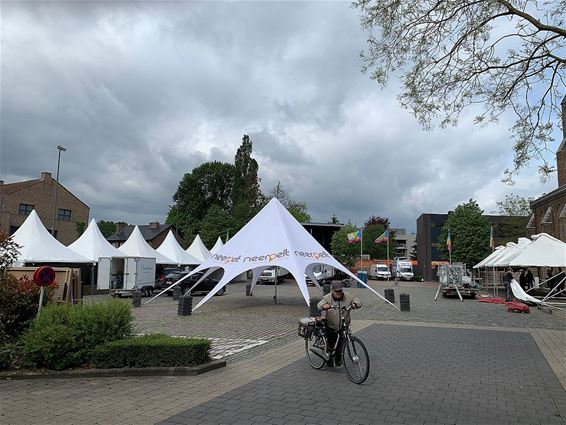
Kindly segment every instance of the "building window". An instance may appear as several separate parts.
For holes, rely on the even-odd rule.
[[[58,216],[58,220],[61,221],[71,221],[71,210],[63,209],[59,209]]]
[[[22,215],[29,215],[34,208],[34,205],[28,204],[20,204],[19,207],[19,214]]]

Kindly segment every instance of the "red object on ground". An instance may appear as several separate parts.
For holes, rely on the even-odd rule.
[[[509,301],[511,302],[506,302],[508,312],[531,313],[529,308],[528,305],[525,304],[521,302],[515,301]]]
[[[505,302],[503,298],[493,298],[489,297],[491,298],[483,298],[478,300],[478,302],[488,303],[501,304],[505,304]]]

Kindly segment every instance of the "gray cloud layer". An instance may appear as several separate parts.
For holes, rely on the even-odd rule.
[[[207,160],[231,161],[244,133],[250,134],[254,143],[254,156],[258,159],[263,190],[268,192],[279,180],[294,199],[306,201],[314,220],[325,221],[333,214],[359,224],[371,214],[390,217],[394,225],[415,229],[415,219],[423,212],[444,212],[473,197],[489,212],[495,209],[495,202],[511,192],[534,197],[555,187],[554,181],[541,187],[533,170],[526,170],[512,189],[499,182],[502,170],[510,164],[511,148],[506,123],[481,129],[470,125],[472,114],[464,117],[459,128],[424,132],[407,112],[397,106],[394,86],[382,91],[361,72],[358,54],[366,42],[355,12],[347,3],[287,2],[42,3],[2,3],[1,125],[0,177],[7,182],[38,177],[42,170],[55,172],[58,143],[69,147],[62,157],[61,182],[90,206],[92,217],[140,223],[163,219],[181,176]]]

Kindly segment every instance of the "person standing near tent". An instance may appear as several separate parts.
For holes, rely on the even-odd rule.
[[[326,313],[326,330],[329,347],[334,347],[339,333],[343,315],[346,323],[350,323],[350,311],[345,311],[342,309],[349,306],[353,309],[361,308],[362,304],[360,300],[351,296],[348,292],[343,292],[343,285],[341,281],[334,281],[331,286],[331,292],[325,295],[317,305],[318,309]],[[334,357],[329,360],[327,364],[329,367],[340,366],[343,360],[340,358],[341,348],[341,343],[336,348]]]
[[[526,283],[527,289],[530,289],[534,287],[534,277],[530,269],[527,269],[526,278]]]
[[[527,281],[526,278],[525,270],[523,269],[521,269],[521,273],[519,279],[519,283],[522,289],[525,290],[526,290]]]
[[[511,284],[512,279],[513,281],[513,276],[512,271],[510,267],[507,267],[503,277],[503,282],[505,289],[505,301],[511,301],[511,294],[510,296],[511,290],[510,291]]]

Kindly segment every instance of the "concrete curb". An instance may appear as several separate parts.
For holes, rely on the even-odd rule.
[[[69,370],[57,371],[51,370],[40,372],[0,372],[0,380],[50,379],[88,378],[117,377],[167,376],[194,376],[226,366],[226,360],[214,360],[201,365],[185,367],[159,367],[137,368],[99,369]]]

